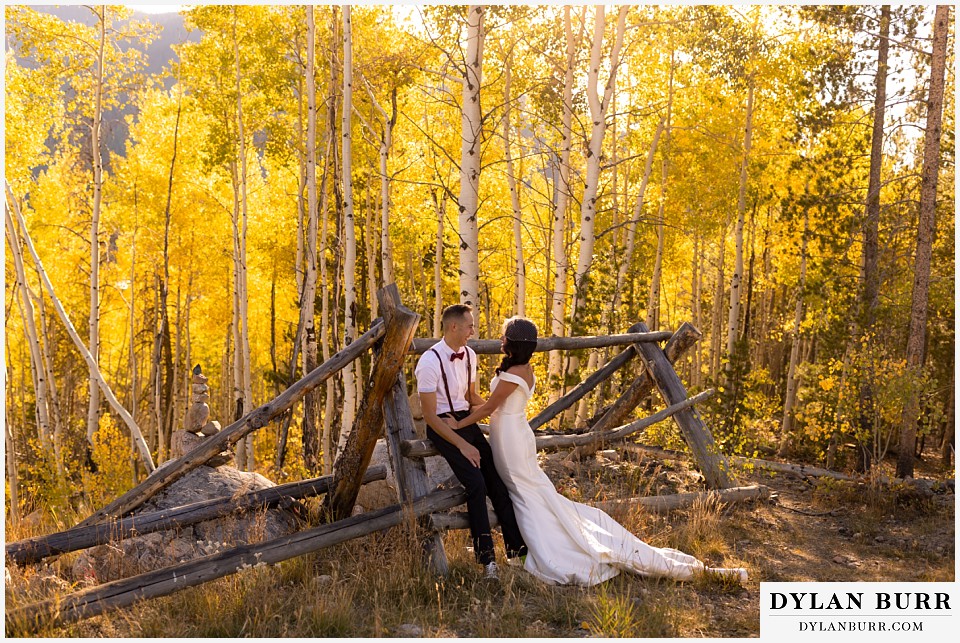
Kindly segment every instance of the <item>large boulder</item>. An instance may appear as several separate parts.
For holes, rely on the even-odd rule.
[[[297,519],[290,510],[274,508],[265,511],[247,512],[198,523],[184,528],[152,533],[91,548],[82,552],[73,565],[74,579],[100,583],[165,567],[244,544],[268,540],[292,533],[297,527]],[[227,465],[216,468],[200,466],[177,480],[142,505],[134,513],[147,513],[186,505],[214,498],[233,497],[274,486],[273,482],[258,473],[240,471]]]

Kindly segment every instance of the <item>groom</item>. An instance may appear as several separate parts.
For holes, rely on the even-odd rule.
[[[508,558],[526,556],[527,549],[519,529],[507,488],[496,471],[490,446],[476,423],[457,430],[457,421],[469,415],[471,406],[484,404],[484,400],[476,391],[476,353],[465,345],[475,330],[472,309],[469,305],[455,304],[444,309],[441,320],[443,339],[421,355],[415,370],[417,385],[428,437],[447,462],[466,491],[469,523],[476,560],[484,566],[485,576],[494,579],[498,577],[485,496],[490,497],[501,526]]]

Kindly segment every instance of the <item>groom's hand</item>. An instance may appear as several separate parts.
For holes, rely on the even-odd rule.
[[[460,449],[461,454],[474,466],[478,468],[480,467],[480,454],[477,448],[466,442]]]

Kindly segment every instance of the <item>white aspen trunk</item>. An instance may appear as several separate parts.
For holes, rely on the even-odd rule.
[[[625,248],[618,270],[616,284],[611,310],[612,314],[619,309],[622,299],[622,292],[626,282],[626,277],[632,263],[633,255],[635,251],[636,232],[642,213],[646,191],[653,165],[653,161],[666,120],[662,118],[658,123],[647,157],[640,187],[635,202],[631,221],[628,227]]]
[[[240,305],[241,297],[240,274],[240,236],[239,215],[240,207],[239,186],[235,162],[232,167],[234,206],[232,215],[233,233],[233,249],[232,332],[233,351],[232,356],[233,396],[231,402],[231,415],[235,421],[243,416],[242,355],[240,333]],[[235,448],[237,468],[243,469],[246,458],[246,440],[240,440]]]
[[[441,324],[441,316],[443,307],[442,290],[443,234],[447,194],[444,190],[438,203],[435,192],[432,193],[437,215],[437,231],[435,247],[434,280],[434,293],[433,336],[437,338],[442,337]]]
[[[728,360],[724,368],[728,373],[731,369],[735,346],[739,329],[739,322],[741,287],[743,272],[743,234],[749,157],[751,149],[752,137],[752,124],[754,105],[754,77],[752,71],[748,81],[748,89],[745,124],[744,145],[744,151],[740,174],[737,214],[737,220],[735,228],[735,260],[734,269],[731,279],[729,313],[727,327],[727,343],[726,350]]]
[[[374,107],[380,114],[383,120],[383,128],[379,149],[379,171],[381,179],[380,190],[381,222],[380,239],[380,256],[383,284],[387,285],[395,282],[395,269],[393,263],[393,249],[389,234],[389,216],[391,209],[391,176],[388,171],[389,154],[392,147],[393,131],[397,118],[397,99],[396,88],[391,92],[392,115],[388,115],[376,99],[371,88],[367,86],[368,94]],[[372,310],[377,311],[376,285],[372,281],[370,289]],[[371,314],[372,319],[377,316],[376,311]]]
[[[629,7],[622,7],[619,12],[616,31],[615,41],[610,53],[610,73],[601,97],[598,90],[600,64],[605,22],[603,5],[597,5],[596,10],[594,37],[588,74],[587,95],[592,125],[587,155],[587,168],[583,199],[581,203],[581,217],[579,237],[580,246],[574,280],[574,294],[571,316],[574,328],[579,321],[586,296],[585,288],[592,262],[595,242],[596,204],[598,194],[600,170],[603,157],[602,145],[606,128],[605,119],[615,85],[620,53],[624,38],[626,15]]]
[[[53,357],[51,349],[50,332],[41,286],[39,294],[29,291],[40,314],[40,329],[38,337],[43,354],[47,386],[47,397],[53,431],[53,441],[55,453],[61,453],[63,438],[63,420],[53,367]]]
[[[478,196],[481,167],[481,139],[482,117],[480,98],[484,37],[484,24],[485,6],[469,5],[467,13],[467,41],[462,92],[461,115],[462,138],[460,168],[460,189],[458,198],[460,247],[459,251],[460,287],[460,303],[474,306],[479,316],[479,294],[478,213]]]
[[[247,246],[248,213],[247,194],[247,153],[240,81],[241,77],[239,42],[236,35],[237,9],[234,8],[233,16],[234,34],[234,52],[236,72],[237,110],[237,125],[240,162],[240,186],[241,224],[238,265],[240,344],[237,351],[242,353],[243,416],[249,414],[253,409],[252,381],[251,376],[251,354],[249,334],[247,262],[246,254]],[[240,469],[253,470],[255,466],[253,447],[253,434],[243,439],[245,459],[237,458]]]
[[[317,367],[317,343],[315,323],[315,304],[317,284],[318,244],[318,229],[316,160],[316,139],[317,111],[315,77],[315,40],[316,36],[314,7],[309,4],[306,8],[307,26],[307,57],[306,80],[307,106],[307,125],[305,169],[305,181],[307,190],[306,241],[304,249],[305,267],[301,305],[300,325],[303,330],[300,340],[301,347],[302,372],[304,376]],[[303,440],[305,463],[310,471],[318,470],[321,446],[317,429],[318,392],[311,392],[304,397]]]
[[[350,5],[345,5],[342,10],[343,22],[343,94],[342,117],[342,165],[344,232],[344,244],[345,248],[343,273],[345,301],[344,346],[349,345],[356,337],[356,324],[357,294],[355,273],[356,269],[356,237],[352,175],[352,86],[353,80],[352,57],[352,26]],[[354,423],[357,392],[355,362],[348,365],[342,370],[344,389],[342,420],[337,450],[338,456],[345,443]]]
[[[20,524],[19,481],[17,470],[17,452],[12,423],[8,414],[4,422],[6,467],[7,481],[10,497],[10,502],[9,507],[11,522],[14,528],[18,528]],[[10,406],[7,406],[7,412],[9,413]]]
[[[93,170],[93,200],[90,238],[91,254],[89,332],[88,348],[96,364],[99,359],[99,224],[101,209],[103,179],[102,174],[102,159],[100,146],[102,114],[104,52],[106,36],[106,7],[102,4],[94,12],[99,19],[99,33],[97,54],[94,111],[91,132],[91,146]],[[89,400],[87,420],[87,441],[92,445],[94,435],[98,428],[100,412],[100,393],[93,368],[89,376]]]
[[[551,335],[558,337],[566,335],[566,301],[568,274],[567,256],[565,241],[566,213],[570,192],[569,178],[570,168],[570,155],[572,144],[572,90],[577,41],[573,34],[569,4],[564,9],[564,27],[566,42],[566,64],[563,93],[562,140],[556,205],[554,211],[552,235],[552,252],[555,269],[551,309]],[[547,404],[553,404],[563,392],[565,375],[563,367],[563,351],[550,351],[548,365],[550,393]],[[584,5],[581,16],[581,38],[585,22],[586,8]]]
[[[628,227],[625,251],[619,263],[616,284],[610,308],[602,311],[601,326],[607,333],[614,332],[610,327],[610,319],[620,306],[622,290],[625,283],[627,272],[631,264],[635,246],[636,230],[642,211],[645,191],[651,174],[653,159],[664,124],[665,119],[661,119],[657,126],[651,146],[648,152],[644,173],[635,204],[632,219]],[[580,399],[577,409],[576,426],[581,427],[586,427],[589,395]],[[599,366],[599,352],[595,351],[590,354],[587,368],[587,372],[592,372]]]
[[[702,308],[701,304],[702,292],[703,261],[701,255],[703,249],[700,243],[700,233],[694,232],[694,238],[692,290],[692,299],[693,324],[699,330],[702,326]],[[694,391],[701,386],[701,350],[699,342],[692,348],[692,361],[691,368],[692,372],[690,380],[691,387]]]
[[[711,320],[711,342],[710,365],[712,374],[719,375],[721,366],[722,338],[722,313],[724,294],[726,234],[726,224],[721,230],[718,244],[719,264],[715,286],[714,299]]]
[[[101,374],[97,364],[92,355],[82,341],[56,295],[32,241],[9,184],[7,184],[6,189],[8,200],[13,207],[17,222],[22,232],[22,238],[35,263],[42,282],[55,308],[70,336],[81,353],[89,368],[93,373],[100,389],[110,405],[117,413],[128,427],[135,439],[145,465],[151,473],[155,468],[148,448],[139,429],[131,416],[119,402]]]
[[[374,258],[377,254],[376,249],[377,240],[375,240],[373,223],[374,213],[377,204],[372,202],[372,188],[369,180],[365,190],[365,204],[364,247],[365,260],[367,271],[367,291],[369,296],[370,318],[375,319],[378,315],[378,306],[376,298],[376,262]]]
[[[595,241],[596,208],[603,151],[602,147],[606,129],[606,116],[615,86],[620,52],[623,43],[628,7],[621,7],[618,16],[615,41],[610,53],[610,75],[604,86],[602,98],[598,89],[601,54],[605,24],[605,13],[603,5],[597,5],[594,28],[594,36],[588,72],[587,97],[592,125],[588,148],[586,178],[581,207],[578,260],[574,276],[574,290],[571,311],[571,331],[581,333],[582,309],[586,300],[590,270],[593,260]],[[579,368],[579,358],[571,353],[568,360],[568,372],[576,372]],[[582,401],[580,408],[583,412],[577,414],[576,423],[581,424],[585,422],[586,406]],[[574,412],[573,408],[565,414],[565,421],[569,421]],[[598,356],[594,356],[593,363],[597,363]]]
[[[328,209],[330,184],[336,181],[336,147],[334,143],[334,133],[336,128],[335,89],[337,85],[335,56],[336,40],[336,20],[331,20],[331,28],[333,32],[331,43],[328,121],[326,133],[326,147],[324,159],[324,180],[321,192],[321,228],[318,252],[321,284],[321,315],[320,336],[321,352],[324,362],[330,359],[330,290],[326,257],[328,234]],[[336,387],[335,378],[327,378],[325,385],[325,397],[321,437],[322,449],[322,473],[328,476],[332,471],[334,453],[331,432],[335,405]],[[325,180],[328,176],[334,177],[329,183]]]
[[[933,48],[927,104],[928,110],[924,141],[924,150],[914,274],[908,341],[906,349],[907,368],[919,376],[925,358],[924,341],[926,333],[933,241],[935,232],[936,192],[939,172],[945,66],[949,20],[949,5],[938,5],[935,11],[933,30]],[[918,418],[920,413],[920,390],[913,388],[904,406],[896,472],[898,477],[913,477]]]
[[[505,64],[503,132],[507,177],[513,215],[515,300],[514,309],[516,315],[525,316],[526,280],[522,241],[522,214],[511,152],[511,107],[512,59],[508,59]]]
[[[302,300],[306,275],[305,258],[305,246],[307,211],[308,205],[305,201],[304,193],[307,188],[307,159],[308,153],[306,148],[299,159],[300,163],[298,180],[297,203],[298,216],[297,225],[297,241],[295,261],[295,278],[298,295]],[[297,141],[305,141],[304,133],[303,94],[308,93],[308,103],[312,94],[309,90],[310,82],[305,82],[306,88],[302,88],[300,84],[302,79],[298,79],[298,91],[303,90],[298,99]],[[313,45],[313,40],[310,35],[313,13],[313,5],[307,5],[308,35],[308,59],[306,76],[310,76],[309,70],[314,58],[309,52]],[[300,337],[295,338],[296,343],[300,343]]]
[[[39,440],[43,448],[53,450],[54,444],[48,406],[46,376],[36,326],[34,310],[27,285],[23,259],[18,235],[8,208],[5,208],[7,238],[14,261],[16,280],[21,299],[21,312],[23,317],[24,329],[30,353],[30,366],[35,395],[35,408]],[[59,455],[55,453],[58,469],[62,466]]]
[[[799,363],[801,341],[800,328],[803,320],[804,306],[804,294],[806,274],[809,214],[805,208],[804,215],[804,225],[801,246],[800,278],[797,288],[793,330],[791,334],[792,344],[787,376],[785,397],[778,456],[783,457],[787,455],[795,422],[794,413],[798,384],[796,371]]]
[[[650,330],[658,330],[660,326],[660,297],[662,274],[662,266],[665,241],[665,223],[664,214],[667,195],[667,184],[669,164],[669,155],[671,131],[671,117],[673,96],[674,60],[674,51],[671,47],[670,71],[668,85],[668,95],[666,121],[666,137],[663,156],[661,162],[661,179],[657,221],[657,247],[647,306],[646,323]]]

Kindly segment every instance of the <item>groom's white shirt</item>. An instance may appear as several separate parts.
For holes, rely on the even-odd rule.
[[[454,352],[442,339],[432,347],[439,354],[440,359],[429,349],[422,354],[415,369],[418,393],[436,393],[437,405],[437,416],[451,411],[440,370],[441,363],[447,378],[454,411],[465,411],[470,409],[470,405],[466,398],[468,376],[466,355],[461,359],[450,361],[450,355]],[[469,351],[471,367],[470,380],[476,383],[477,356],[473,350],[466,346],[460,350]]]

